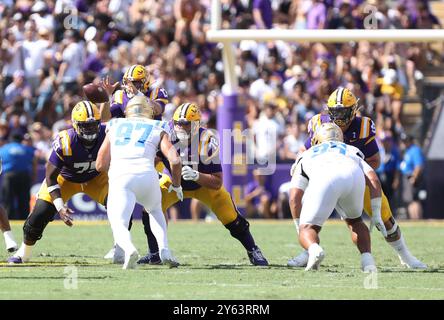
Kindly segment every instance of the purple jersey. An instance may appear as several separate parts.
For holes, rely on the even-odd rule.
[[[200,172],[209,174],[213,173],[222,172],[222,169],[219,158],[219,144],[217,139],[211,131],[204,128],[199,128],[199,141],[196,143],[197,147],[192,147],[193,144],[182,149],[176,138],[172,143],[180,154],[183,166],[187,165]],[[182,180],[181,184],[184,190],[195,190],[201,187],[197,182],[191,181]],[[170,173],[171,169],[168,160],[159,151],[158,155]]]
[[[364,154],[365,158],[368,158],[379,152],[379,148],[375,139],[375,126],[372,120],[367,117],[360,117],[356,116],[352,121],[348,129],[344,134],[344,142],[357,148]],[[307,150],[311,147],[311,140],[316,129],[323,123],[331,122],[329,115],[320,113],[312,117],[308,125],[309,138],[305,141],[305,146]]]
[[[60,173],[63,178],[71,182],[82,183],[89,181],[100,174],[95,168],[95,163],[99,149],[105,137],[105,125],[100,125],[100,128],[98,138],[93,148],[87,149],[83,144],[73,128],[59,132],[58,136],[53,142],[53,149],[49,159],[49,162],[62,171]]]
[[[114,93],[111,104],[110,109],[111,114],[113,118],[121,118],[125,117],[124,112],[127,104],[130,99],[127,94],[124,90],[119,90]],[[168,95],[165,89],[152,86],[150,86],[145,94],[146,97],[158,103],[161,107],[163,113],[165,106],[168,102]],[[158,115],[153,119],[157,120],[161,120],[161,115]]]

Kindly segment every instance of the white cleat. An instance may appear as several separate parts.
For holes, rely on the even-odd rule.
[[[133,251],[131,254],[127,255],[125,255],[125,261],[124,261],[122,269],[134,269],[136,268],[138,259],[139,259],[139,255],[137,251]]]
[[[323,250],[320,246],[317,246],[317,247],[310,251],[313,251],[309,253],[309,257],[305,271],[314,270],[318,270],[321,263],[325,256],[325,254]]]
[[[377,271],[377,267],[374,265],[367,265],[362,268],[363,272],[368,273],[376,273]]]
[[[18,250],[18,246],[16,242],[14,240],[8,239],[5,238],[6,250],[11,253],[16,252]]]
[[[180,264],[169,249],[162,249],[160,252],[160,257],[162,261],[162,263],[167,265],[171,268],[176,267],[178,267]]]
[[[125,260],[125,254],[122,248],[120,247],[116,244],[104,257],[105,259],[112,260],[112,263],[115,264],[123,264]]]
[[[361,254],[361,267],[362,271],[366,273],[370,273],[377,272],[377,269],[375,261],[373,257],[370,252],[366,252]]]
[[[308,262],[309,256],[308,251],[305,250],[302,252],[297,256],[289,260],[288,259],[287,266],[294,267],[306,267]]]
[[[104,259],[111,260],[113,259],[115,251],[115,246],[113,246],[104,257]]]
[[[412,256],[408,259],[404,260],[400,255],[399,257],[400,261],[402,265],[410,269],[413,269],[424,270],[428,268],[428,266],[416,258],[417,257]]]

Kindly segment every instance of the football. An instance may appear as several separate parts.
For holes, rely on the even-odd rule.
[[[94,103],[103,103],[108,101],[109,99],[108,95],[104,88],[102,86],[91,83],[90,83],[83,86],[83,91],[85,95],[88,100]]]

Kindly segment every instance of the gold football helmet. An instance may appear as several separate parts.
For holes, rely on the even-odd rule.
[[[71,114],[72,124],[74,129],[79,137],[84,140],[88,142],[93,142],[97,139],[100,128],[100,112],[96,105],[89,101],[79,101],[74,107]]]
[[[188,140],[192,136],[198,133],[200,125],[201,115],[199,107],[193,103],[184,103],[178,107],[174,113],[173,117],[174,125],[174,130],[177,137],[181,140]]]
[[[334,141],[343,142],[343,134],[341,128],[334,123],[324,123],[319,127],[318,127],[313,136],[311,140],[311,145],[314,146],[318,144],[320,144],[327,141]]]
[[[152,82],[151,76],[150,75],[144,66],[140,65],[132,65],[125,73],[122,80],[123,86],[128,86],[130,81],[134,86],[135,86],[137,90],[141,91],[142,93],[146,93],[148,89]]]
[[[130,118],[134,117],[152,119],[154,118],[154,109],[152,101],[147,99],[147,97],[143,96],[135,96],[129,100],[127,105],[125,109],[125,114],[126,118]]]
[[[340,127],[347,127],[354,118],[358,107],[358,103],[359,99],[347,88],[339,87],[329,96],[327,104],[328,113],[332,121]]]

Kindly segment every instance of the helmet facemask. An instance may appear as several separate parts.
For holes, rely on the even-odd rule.
[[[79,137],[86,142],[91,144],[95,142],[98,137],[99,132],[100,128],[100,121],[96,120],[88,120],[86,121],[75,121],[74,124],[75,129]]]
[[[199,121],[190,121],[183,119],[181,119],[177,121],[174,121],[174,129],[176,137],[180,140],[181,143],[185,143],[189,142],[192,137],[196,135],[196,134],[199,130]]]
[[[338,105],[334,107],[329,107],[328,109],[328,113],[330,117],[331,120],[337,125],[342,128],[346,127],[350,124],[354,117],[357,108],[357,104],[354,105],[350,107],[346,107],[342,105]]]

